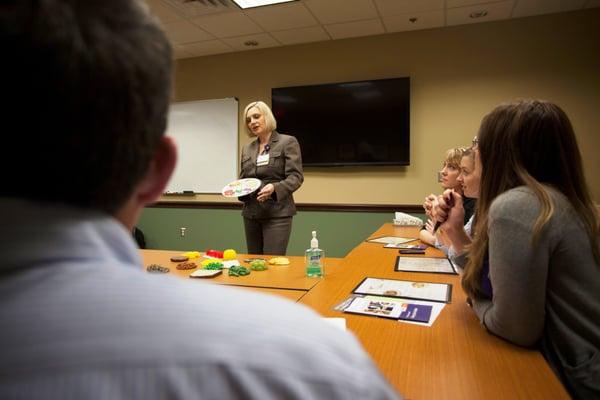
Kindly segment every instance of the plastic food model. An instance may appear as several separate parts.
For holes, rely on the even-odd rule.
[[[167,273],[171,270],[167,267],[166,267],[156,264],[151,264],[147,266],[147,270],[148,272],[157,273]]]
[[[223,252],[221,251],[210,249],[206,251],[205,254],[208,257],[212,257],[214,258],[223,259]]]
[[[197,268],[197,265],[193,262],[183,262],[178,264],[177,263],[176,269],[180,270],[184,270],[193,269]]]
[[[223,269],[223,265],[221,262],[217,262],[213,260],[209,260],[211,261],[205,265],[203,263],[203,269],[208,270],[219,270]]]
[[[231,249],[228,249],[223,252],[223,260],[233,260],[237,258],[237,254],[235,250]]]
[[[250,268],[255,271],[263,271],[268,269],[267,262],[266,264],[265,260],[252,260],[254,261],[250,262]]]
[[[290,262],[288,258],[284,257],[275,257],[268,260],[268,263],[272,265],[286,265],[290,264]]]
[[[228,271],[229,276],[237,276],[235,277],[249,275],[251,271],[247,268],[242,266],[231,266],[233,267],[229,268],[229,273]]]
[[[182,256],[185,256],[189,258],[190,259],[192,259],[200,257],[200,252],[196,251],[190,251],[182,254]]]

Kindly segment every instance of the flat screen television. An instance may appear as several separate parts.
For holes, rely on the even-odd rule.
[[[400,78],[321,84],[316,85],[272,88],[272,109],[277,122],[279,132],[295,136],[300,144],[304,166],[392,165],[410,165],[410,79],[406,77]]]

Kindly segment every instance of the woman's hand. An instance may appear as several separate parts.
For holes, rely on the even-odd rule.
[[[258,192],[257,199],[260,202],[264,202],[268,200],[270,198],[274,191],[274,185],[270,183],[266,185]]]
[[[431,217],[431,213],[433,208],[437,203],[437,198],[435,195],[431,194],[425,198],[424,204],[423,202],[423,207],[427,216]]]
[[[442,227],[449,233],[449,232],[462,229],[464,224],[464,211],[462,199],[462,196],[450,189],[449,189],[437,198],[437,203],[432,208],[432,218],[437,221],[443,223]]]
[[[444,243],[453,247],[456,254],[462,253],[466,247],[471,243],[471,239],[464,229],[464,212],[462,196],[451,190],[447,190],[438,199],[439,204],[433,211],[436,216],[436,220],[442,222],[441,226],[445,238]]]
[[[431,234],[433,234],[434,226],[435,225],[434,220],[433,222],[431,218],[429,218],[426,223],[425,226],[426,231],[430,233]]]
[[[447,220],[449,211],[451,207],[449,204],[454,200],[450,200],[452,196],[452,192],[449,188],[441,195],[437,196],[434,202],[432,202],[432,206],[429,214],[432,220],[437,223],[438,222],[443,223]]]

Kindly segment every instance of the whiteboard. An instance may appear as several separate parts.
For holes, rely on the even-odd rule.
[[[167,187],[167,193],[190,191],[197,193],[220,193],[224,186],[237,178],[238,126],[238,101],[234,98],[172,103],[169,112],[167,134],[174,138],[178,151],[178,161],[173,175]]]

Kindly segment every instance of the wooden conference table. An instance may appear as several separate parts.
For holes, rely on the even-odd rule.
[[[303,257],[297,256],[286,256],[290,261],[290,265],[269,265],[269,269],[265,271],[252,271],[250,275],[238,277],[230,277],[224,269],[224,273],[213,278],[199,278],[195,280],[240,287],[247,289],[282,296],[297,302],[310,290],[323,280],[318,278],[310,278],[306,276]],[[177,262],[170,262],[170,256],[181,255],[182,251],[148,250],[141,250],[144,265],[156,264],[169,267],[171,274],[186,278],[197,269],[185,270],[176,270]],[[325,261],[329,270],[333,272],[341,263],[342,259],[336,258],[326,258]],[[243,260],[254,257],[259,257],[245,254],[238,254],[238,259],[243,266],[249,266]],[[189,260],[198,264],[204,258],[197,260]]]
[[[286,297],[310,307],[326,317],[342,317],[346,319],[347,329],[356,335],[388,380],[408,399],[569,399],[568,395],[539,352],[515,346],[486,332],[466,303],[466,297],[460,286],[460,279],[457,275],[400,272],[394,271],[394,262],[398,254],[397,250],[383,248],[382,244],[362,242],[343,259],[326,258],[326,276],[322,279],[304,277],[303,257],[288,257],[292,263],[288,267],[274,266],[267,271],[255,272],[245,277],[230,277],[224,274],[210,280],[215,283],[240,286]],[[380,318],[348,314],[333,310],[334,306],[344,300],[365,277],[387,278],[448,283],[453,285],[451,303],[446,305],[432,327],[418,326]],[[192,272],[174,270],[175,263],[170,263],[168,258],[178,252],[142,250],[145,265],[156,263],[171,267],[175,274],[186,277]],[[417,228],[396,227],[391,224],[385,224],[370,237],[389,235],[407,237],[419,237]],[[443,257],[438,249],[428,248],[425,257]]]

